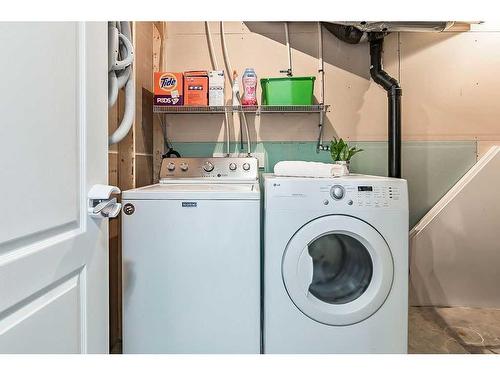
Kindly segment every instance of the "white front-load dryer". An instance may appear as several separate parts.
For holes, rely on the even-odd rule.
[[[408,202],[406,180],[360,175],[351,175],[339,178],[306,178],[265,175],[264,318],[264,353],[407,353],[408,287]]]

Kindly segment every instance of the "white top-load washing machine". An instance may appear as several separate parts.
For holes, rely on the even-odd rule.
[[[403,353],[407,352],[408,276],[408,205],[406,180],[360,175],[353,175],[337,178],[306,178],[265,176],[264,317],[264,353]]]
[[[123,192],[122,239],[123,265],[123,353],[260,353],[260,198],[257,160],[253,158],[176,158],[163,160],[160,183]]]

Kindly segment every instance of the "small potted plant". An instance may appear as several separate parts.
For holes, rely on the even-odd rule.
[[[349,164],[352,157],[363,150],[355,147],[350,147],[348,143],[341,138],[334,138],[331,142],[330,147],[330,151],[332,159],[335,164],[339,164],[345,166],[348,172],[349,168]]]

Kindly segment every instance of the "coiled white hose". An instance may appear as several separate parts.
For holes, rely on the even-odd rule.
[[[111,107],[116,103],[119,90],[125,87],[125,105],[124,114],[120,124],[113,134],[108,137],[108,144],[111,145],[120,142],[128,133],[133,124],[135,112],[135,84],[132,72],[132,66],[134,58],[134,52],[131,40],[131,27],[130,22],[108,22],[108,46],[109,50],[108,67],[108,105]]]

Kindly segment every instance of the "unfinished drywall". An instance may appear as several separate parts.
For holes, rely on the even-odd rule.
[[[410,271],[411,305],[468,306],[500,308],[500,295],[497,290],[500,283],[500,247],[498,239],[498,233],[500,226],[500,165],[500,147],[496,146],[490,149],[483,157],[436,205],[410,233]]]
[[[325,80],[325,102],[334,106],[326,116],[325,139],[337,134],[346,138],[359,139],[361,133],[365,139],[385,139],[386,129],[386,93],[369,79],[368,44],[354,46],[343,43],[325,30],[324,34]],[[225,26],[228,52],[233,68],[241,75],[246,67],[254,67],[259,78],[284,76],[278,72],[287,67],[287,51],[284,45],[283,23],[257,22],[226,22]],[[173,71],[184,71],[192,69],[210,69],[211,65],[204,26],[204,22],[168,22],[166,37],[167,58],[166,69]],[[253,138],[260,140],[315,140],[317,135],[318,114],[270,115],[259,116],[248,116]],[[316,23],[292,23],[290,27],[294,76],[316,76],[318,69],[317,55],[318,51],[317,28]],[[198,117],[181,115],[170,118],[170,136],[176,141],[222,141],[224,136],[222,122],[223,116],[217,115]],[[384,65],[391,74],[398,76],[398,37],[395,33],[387,38]],[[220,68],[223,64],[218,22],[210,22],[214,43]],[[239,139],[239,126],[236,122],[231,132],[233,141]],[[230,99],[230,86],[226,79],[226,100]],[[319,85],[315,84],[315,96],[319,97]],[[258,97],[261,93],[259,84]]]
[[[492,74],[500,64],[500,32],[470,32],[418,33],[397,33],[387,36],[384,47],[384,68],[401,81],[403,89],[403,139],[408,140],[466,140],[494,142],[500,140],[500,131],[496,121],[500,116],[500,106],[496,105],[496,91],[500,84],[500,76]],[[325,139],[337,135],[351,140],[382,141],[387,137],[386,93],[369,78],[369,53],[367,44],[350,45],[340,41],[324,30],[325,78],[325,102],[332,105],[332,111],[326,115]],[[259,77],[284,76],[278,71],[287,67],[287,60],[283,24],[279,22],[226,22],[227,46],[232,65],[241,74],[245,67],[254,67]],[[168,22],[166,32],[167,70],[211,69],[204,22]],[[317,135],[317,114],[269,115],[250,116],[254,137],[261,141],[315,140]],[[201,116],[177,115],[169,117],[170,135],[176,141],[223,141],[224,133],[221,115]],[[299,22],[290,24],[293,66],[295,75],[317,75],[317,25],[313,22]],[[210,22],[219,65],[223,66],[218,22]],[[233,141],[239,138],[239,125],[234,123]],[[226,84],[226,98],[230,98],[229,83]],[[319,96],[319,86],[315,85],[315,97]]]

